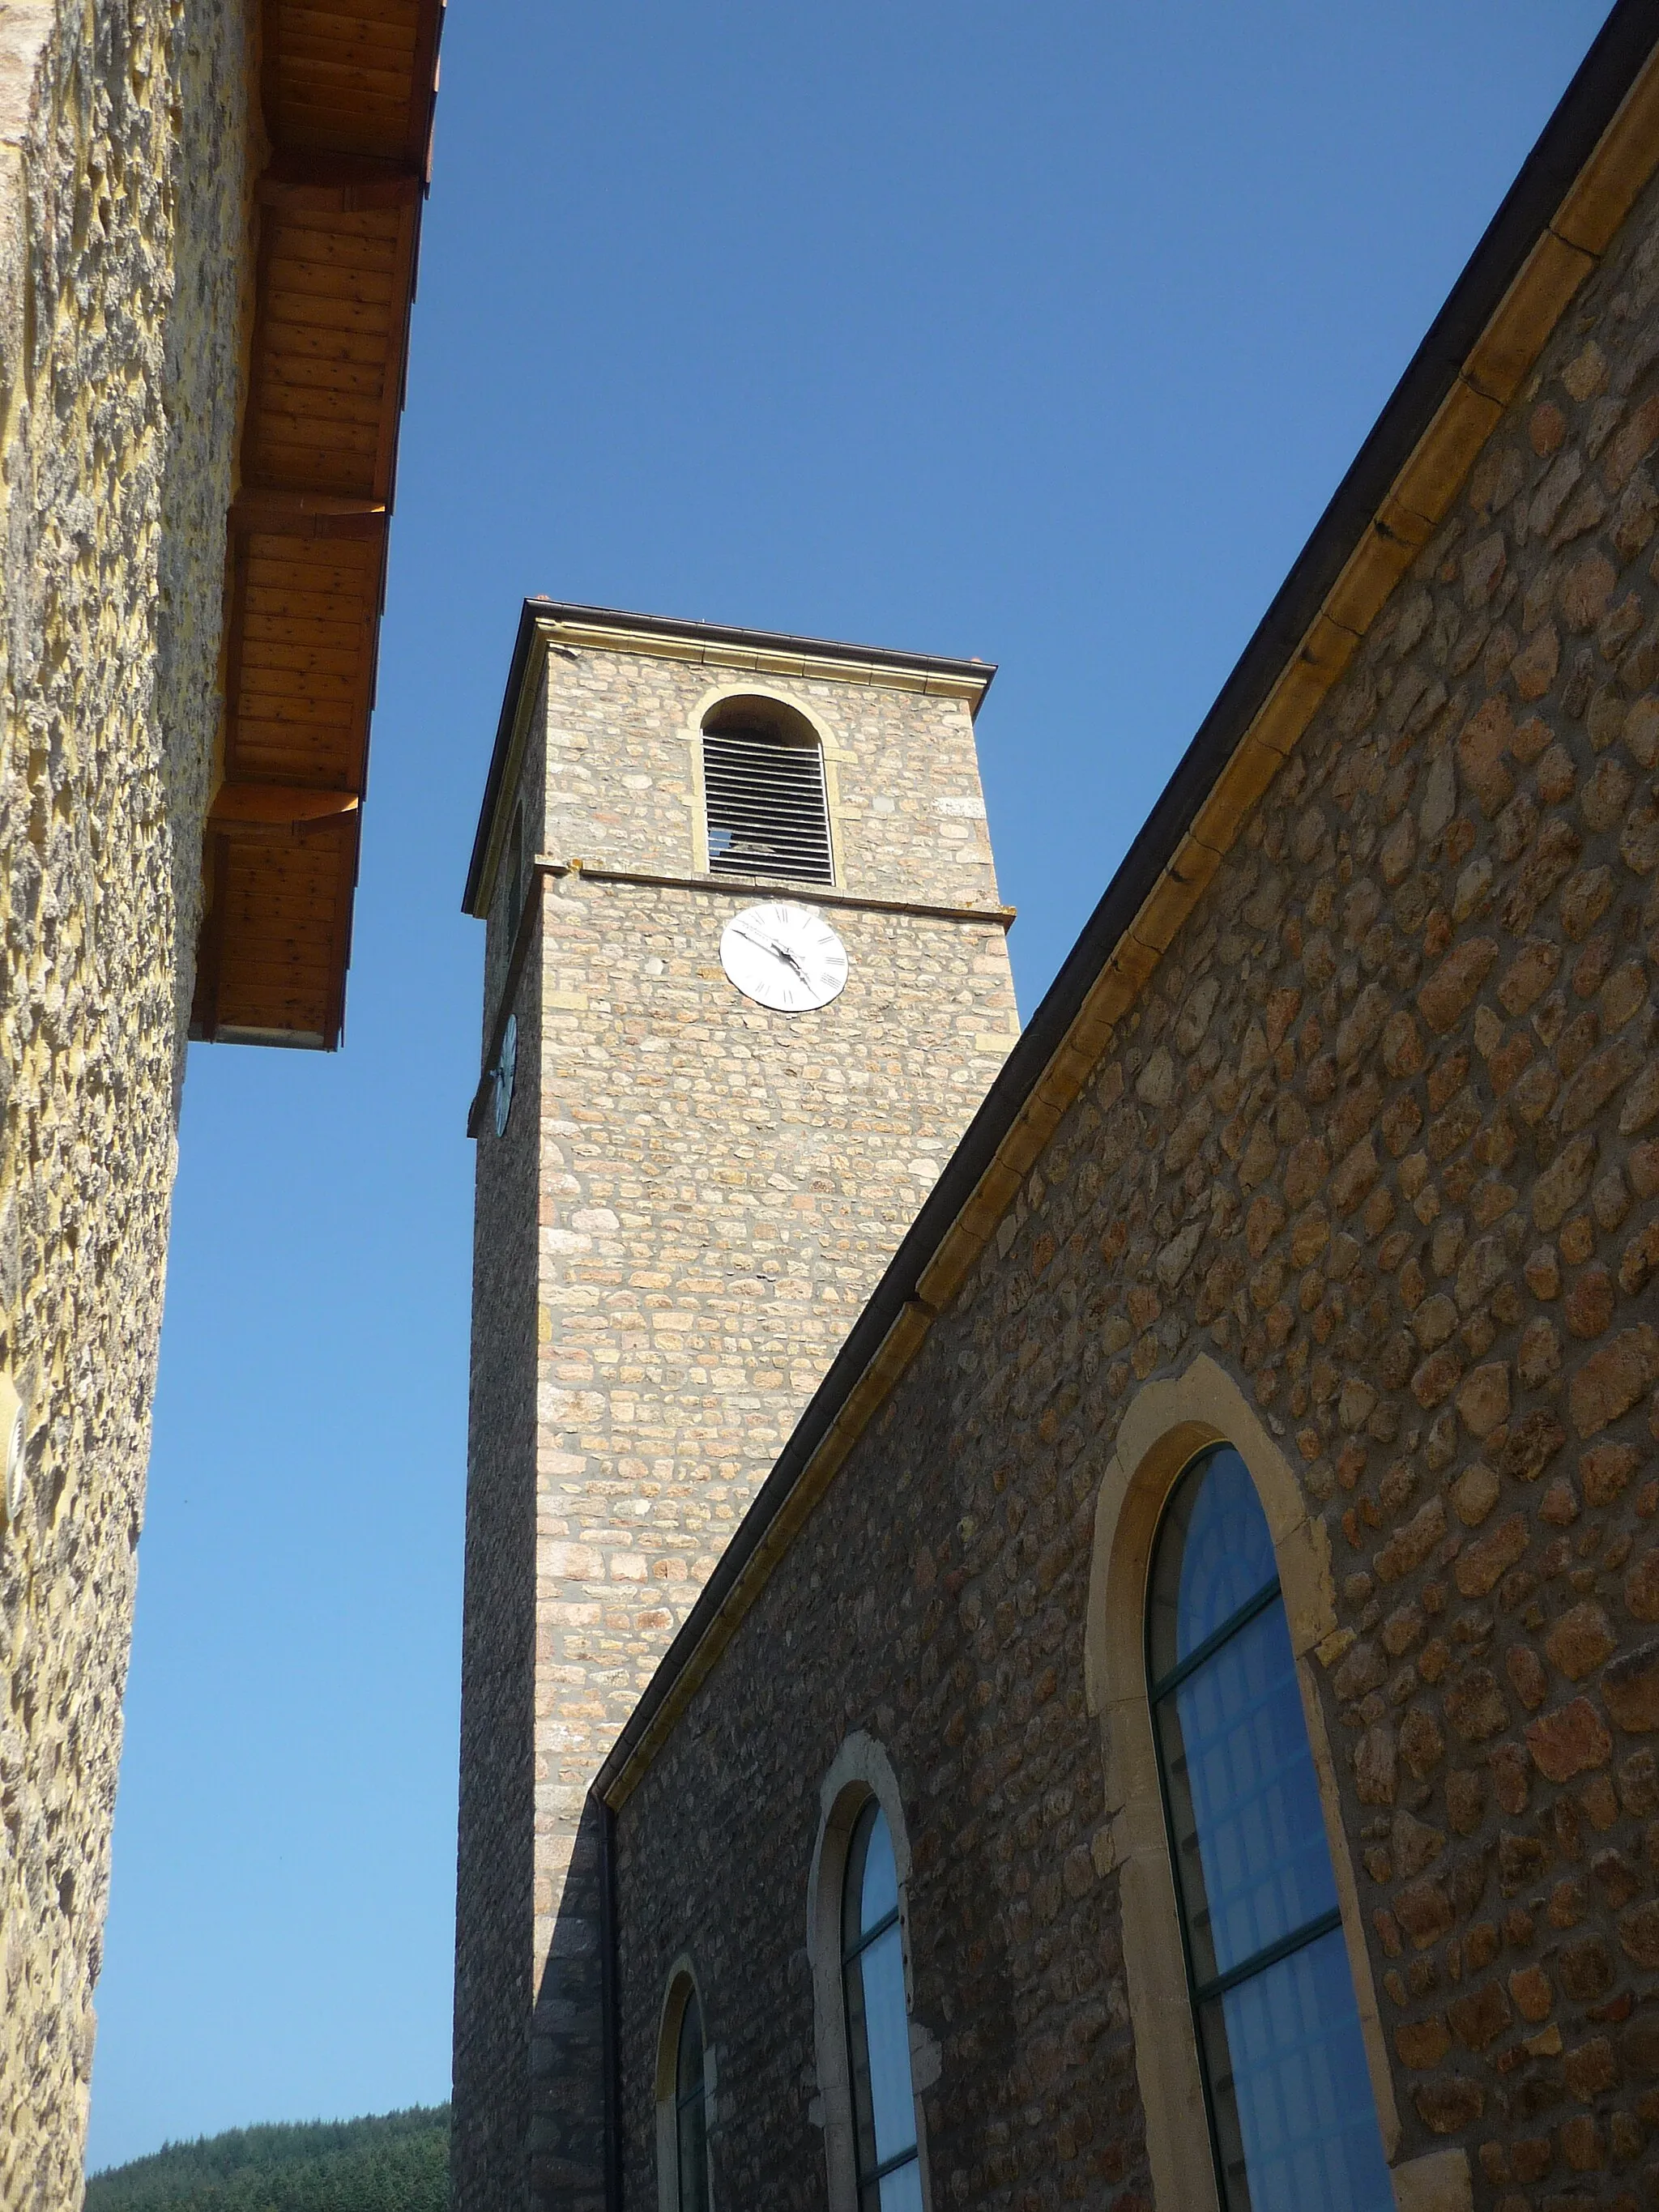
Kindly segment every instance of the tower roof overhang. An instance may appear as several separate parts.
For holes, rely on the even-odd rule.
[[[463,911],[481,918],[489,909],[504,830],[503,795],[516,789],[529,709],[543,659],[550,647],[628,653],[736,669],[765,678],[806,678],[958,699],[975,715],[996,672],[993,664],[571,604],[532,596],[523,605],[463,897]]]
[[[1062,967],[994,1082],[596,1777],[595,1789],[611,1807],[620,1806],[682,1714],[798,1530],[962,1285],[1163,955],[1399,581],[1443,521],[1491,432],[1659,164],[1659,10],[1652,0],[1619,1]]]
[[[341,1035],[391,512],[422,204],[427,188],[443,0],[262,0],[257,91],[270,161],[259,179],[252,328],[237,492],[228,521],[222,778],[210,806],[204,841],[204,915],[191,1033],[202,1038],[333,1048]]]

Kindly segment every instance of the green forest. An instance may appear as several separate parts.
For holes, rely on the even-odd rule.
[[[421,2107],[349,2121],[258,2126],[164,2148],[155,2154],[88,2178],[85,2212],[447,2212],[449,2107]]]

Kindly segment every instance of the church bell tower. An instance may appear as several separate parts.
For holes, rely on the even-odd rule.
[[[535,601],[525,604],[467,882],[465,909],[487,923],[481,1077],[468,1126],[477,1141],[465,1608],[453,2163],[458,2212],[599,2212],[604,2197],[598,1848],[586,1798],[592,1778],[1016,1038],[1018,1018],[978,771],[973,720],[994,672],[988,665]]]

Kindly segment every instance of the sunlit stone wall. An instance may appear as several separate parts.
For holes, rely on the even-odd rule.
[[[78,2203],[114,1796],[175,1148],[175,1121],[200,898],[200,836],[218,728],[224,519],[230,495],[249,301],[251,15],[222,0],[32,0],[0,15],[0,1364],[21,1384],[29,1415],[26,1492],[0,1552],[0,2205],[57,2209]]]

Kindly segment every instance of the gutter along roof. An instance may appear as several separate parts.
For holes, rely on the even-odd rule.
[[[550,644],[565,648],[631,652],[750,672],[758,676],[806,676],[854,684],[874,684],[962,698],[975,715],[996,671],[991,664],[566,603],[537,596],[523,603],[463,898],[463,911],[482,919],[488,914],[499,856],[502,793],[516,788],[532,677]]]
[[[1054,1127],[1075,1098],[1165,949],[1400,579],[1440,526],[1488,434],[1518,391],[1584,277],[1595,267],[1659,161],[1659,6],[1655,0],[1620,0],[1077,942],[1000,1073],[610,1753],[594,1787],[613,1809],[629,1794],[857,1437],[920,1348],[930,1324],[961,1285]]]
[[[208,816],[204,859],[207,897],[191,1034],[199,1037],[334,1048],[341,1036],[362,800],[422,203],[427,190],[442,0],[262,0],[259,94],[270,160],[260,179],[253,327],[238,490],[228,522],[224,775]]]

